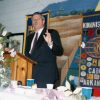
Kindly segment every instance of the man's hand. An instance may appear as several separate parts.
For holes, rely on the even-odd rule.
[[[43,36],[45,40],[48,44],[48,45],[52,45],[52,40],[51,35],[48,31],[47,29],[45,35],[43,35]]]

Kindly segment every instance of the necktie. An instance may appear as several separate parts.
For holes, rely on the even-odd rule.
[[[36,34],[34,40],[31,51],[32,54],[33,51],[35,46],[38,39],[38,33],[34,33]]]

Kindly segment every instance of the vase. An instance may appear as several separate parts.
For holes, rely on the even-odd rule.
[[[10,79],[11,73],[11,68],[3,65],[0,65],[0,88],[6,88],[10,85],[11,81]]]

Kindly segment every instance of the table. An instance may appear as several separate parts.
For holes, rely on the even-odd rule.
[[[56,89],[49,90],[51,89],[40,88],[34,89],[23,87],[20,88],[19,86],[18,88],[12,89],[13,88],[8,88],[4,90],[0,90],[0,100],[76,100],[78,99],[74,96],[76,95],[69,96],[71,97],[66,97],[63,92],[55,90]],[[92,99],[90,100],[100,100],[100,97],[96,98],[98,97],[92,97]]]
[[[65,100],[64,94],[53,89],[51,90],[43,88],[32,89],[30,88],[14,88],[16,89],[7,88],[7,89],[0,91],[0,100]]]

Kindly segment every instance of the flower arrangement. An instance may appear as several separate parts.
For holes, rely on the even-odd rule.
[[[10,68],[10,64],[17,59],[15,59],[16,54],[16,50],[15,52],[14,48],[7,48],[6,46],[8,42],[9,44],[9,40],[7,39],[7,35],[8,33],[5,28],[1,23],[0,26],[0,87],[4,87],[2,88],[9,86],[10,80],[10,75],[11,73]],[[11,57],[6,57],[5,54],[9,54],[10,56]]]

